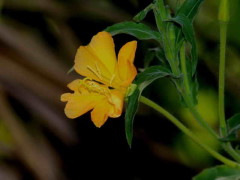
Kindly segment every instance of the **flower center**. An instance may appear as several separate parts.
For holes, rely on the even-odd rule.
[[[106,97],[110,97],[111,95],[110,89],[107,86],[99,84],[96,82],[95,82],[88,78],[84,78],[81,82],[81,85],[85,86],[83,87],[85,88],[91,93],[95,93],[106,96]]]

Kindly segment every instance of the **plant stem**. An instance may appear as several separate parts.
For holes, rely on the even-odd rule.
[[[226,47],[227,29],[227,22],[221,21],[220,22],[220,56],[219,75],[219,106],[218,110],[219,114],[220,132],[222,138],[223,137],[227,136],[227,126],[225,116],[224,98],[225,84],[225,63],[226,57],[225,59],[226,53]],[[226,152],[233,157],[236,161],[240,162],[240,156],[233,148],[230,142],[227,142],[222,145]]]
[[[219,12],[219,17],[218,15],[220,26],[220,54],[219,73],[219,105],[218,110],[219,114],[220,132],[221,136],[223,137],[227,136],[228,132],[227,127],[225,116],[225,104],[224,100],[225,82],[225,69],[226,53],[226,49],[227,31],[227,27],[229,20],[229,4],[228,0],[222,0],[220,1]],[[240,162],[240,156],[233,148],[230,142],[227,142],[222,144],[222,145],[226,152],[233,157],[236,161]]]
[[[184,81],[183,79],[184,87],[184,91],[185,89],[184,93],[186,97],[186,101],[188,102],[190,106],[193,106],[191,95],[191,91],[190,89],[188,76],[187,69],[186,59],[185,48],[185,42],[183,42],[183,43],[180,50],[180,55],[181,69],[184,76]]]
[[[219,74],[219,111],[220,129],[220,133],[222,137],[225,137],[227,134],[227,127],[225,119],[225,115],[224,100],[225,74],[225,62],[226,44],[226,39],[227,27],[227,23],[221,22],[220,23],[220,57]]]
[[[225,142],[227,143],[223,142],[222,145],[223,149],[234,159],[238,162],[240,162],[240,158],[239,154],[235,151],[230,142]]]
[[[183,124],[175,117],[170,113],[166,110],[154,102],[145,97],[141,96],[140,98],[140,102],[152,108],[163,115],[168,119],[175,125],[184,133],[188,136],[196,143],[204,149],[214,157],[223,163],[231,167],[240,169],[240,164],[237,163],[223,156],[205,144]]]
[[[189,111],[191,112],[194,117],[202,127],[208,131],[211,135],[217,139],[218,139],[218,135],[216,133],[206,122],[201,116],[194,106],[194,103],[193,103],[191,91],[189,83],[189,76],[187,70],[186,60],[185,49],[185,44],[183,41],[183,44],[180,50],[180,53],[181,69],[184,76],[184,80],[183,81],[184,87],[183,96],[185,101],[188,106]]]

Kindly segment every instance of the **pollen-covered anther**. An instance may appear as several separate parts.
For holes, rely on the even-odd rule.
[[[105,96],[109,97],[111,92],[110,91],[108,87],[107,86],[98,84],[98,83],[91,80],[87,78],[86,78],[82,80],[82,84],[88,91],[92,93],[96,93],[101,95],[105,95]]]

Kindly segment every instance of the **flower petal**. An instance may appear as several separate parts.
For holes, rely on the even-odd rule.
[[[120,116],[122,113],[124,98],[125,93],[125,89],[122,90],[124,91],[120,91],[115,89],[113,90],[111,90],[111,101],[112,107],[109,112],[109,114],[108,112],[109,117],[115,118]]]
[[[83,80],[79,79],[77,79],[73,81],[67,85],[69,89],[71,89],[73,91],[78,91],[78,90],[81,85],[81,81]]]
[[[107,32],[99,32],[98,34],[93,37],[89,45],[85,46],[81,46],[78,50],[75,59],[75,63],[74,67],[77,72],[81,75],[91,78],[97,81],[99,81],[105,84],[109,84],[114,74],[115,67],[117,62],[116,57],[114,46],[114,43],[111,35]]]
[[[122,81],[121,85],[126,87],[129,86],[134,79],[137,73],[136,69],[133,63],[137,46],[137,42],[136,41],[132,41],[127,43],[120,49],[118,56],[118,62],[117,66],[118,70],[118,75],[119,77]]]
[[[68,101],[65,107],[65,113],[67,117],[71,119],[76,118],[84,114],[94,108],[94,106],[100,102],[104,97],[100,95],[88,95],[77,93],[71,94],[71,96],[70,97],[68,92]],[[65,100],[64,97],[63,100]]]
[[[106,32],[99,32],[98,34],[93,37],[89,45],[90,47],[97,56],[106,67],[109,71],[109,72],[113,74],[115,69],[115,66],[117,62],[115,51],[115,47],[113,39],[110,33]]]
[[[62,94],[60,99],[61,99],[62,102],[67,102],[72,95],[71,93],[66,93]]]
[[[108,113],[111,108],[111,106],[107,101],[106,99],[105,101],[103,101],[95,106],[93,110],[91,112],[91,118],[96,127],[100,127],[99,128],[105,123],[108,118]]]
[[[123,102],[124,94],[122,91],[116,90],[111,90],[111,97],[110,102],[107,98],[102,100],[99,104],[96,105],[91,113],[91,118],[96,127],[100,127],[105,123],[109,116],[110,117],[115,118],[120,116],[122,112],[123,106]]]

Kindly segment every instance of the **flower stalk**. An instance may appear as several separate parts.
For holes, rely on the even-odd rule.
[[[229,19],[229,15],[228,0],[221,0],[219,8],[219,13],[220,31],[220,55],[219,74],[219,113],[220,129],[220,133],[222,137],[225,137],[227,134],[227,127],[225,117],[224,99],[225,83],[225,69],[226,49],[226,45],[227,31],[227,27]]]
[[[139,100],[139,101],[148,106],[152,108],[163,115],[169,120],[176,126],[185,134],[189,137],[196,143],[204,149],[214,157],[223,163],[233,168],[237,168],[240,169],[240,164],[237,163],[223,156],[205,144],[191,131],[175,117],[170,113],[166,110],[154,102],[145,97],[141,96]]]
[[[220,26],[220,52],[219,73],[219,93],[218,91],[219,97],[219,103],[218,110],[219,114],[220,132],[221,137],[226,137],[228,133],[227,122],[226,124],[225,113],[225,98],[224,94],[225,90],[225,74],[226,54],[227,34],[227,28],[230,17],[229,14],[229,4],[228,0],[222,0],[220,1],[218,18]],[[230,142],[227,142],[222,144],[222,145],[226,152],[232,156],[236,161],[240,162],[240,156],[233,148]]]

